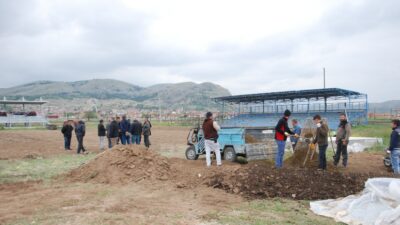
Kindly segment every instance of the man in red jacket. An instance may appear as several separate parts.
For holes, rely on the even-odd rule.
[[[286,141],[288,136],[293,135],[297,136],[299,135],[293,133],[289,128],[288,124],[288,120],[291,114],[290,110],[285,110],[284,115],[278,122],[275,128],[275,138],[278,148],[277,155],[276,153],[275,167],[278,168],[282,168],[283,166],[283,160],[285,151],[285,147]]]
[[[207,112],[206,115],[206,119],[204,120],[202,128],[203,128],[204,135],[205,141],[206,161],[208,167],[212,166],[211,165],[211,154],[212,150],[215,153],[217,161],[217,166],[221,166],[222,165],[221,161],[221,157],[220,148],[218,141],[218,130],[220,130],[220,126],[218,125],[216,121],[213,120],[213,116],[211,112]]]

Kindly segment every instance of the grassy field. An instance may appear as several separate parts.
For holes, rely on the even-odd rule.
[[[38,180],[49,181],[53,177],[60,174],[64,173],[72,169],[77,167],[96,156],[96,154],[90,154],[86,155],[60,155],[55,157],[49,158],[26,159],[18,160],[0,160],[0,183],[9,183],[23,181],[34,180]]]

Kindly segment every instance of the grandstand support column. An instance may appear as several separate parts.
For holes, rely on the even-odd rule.
[[[308,97],[307,102],[308,102],[307,105],[307,113],[309,113],[310,109],[310,100]]]
[[[263,108],[262,112],[265,113],[265,100],[263,100]]]
[[[224,116],[225,112],[224,114],[225,107],[225,103],[223,100],[222,105],[222,120],[224,120]]]
[[[293,99],[291,99],[291,110],[293,113],[294,108]]]
[[[327,97],[324,97],[324,111],[326,114],[327,110]]]
[[[277,115],[278,112],[277,105],[277,101],[275,99],[274,104],[274,110]]]

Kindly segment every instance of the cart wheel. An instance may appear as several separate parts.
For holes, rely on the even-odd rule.
[[[233,148],[234,147],[226,147],[224,151],[224,160],[225,160],[229,161],[234,162],[236,161],[236,157],[237,157],[235,152]]]
[[[199,156],[199,155],[196,154],[196,151],[194,146],[189,146],[186,150],[185,154],[187,159],[190,160],[197,160]]]

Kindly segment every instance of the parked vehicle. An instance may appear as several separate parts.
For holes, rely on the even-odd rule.
[[[222,155],[224,160],[236,161],[237,156],[242,156],[247,158],[247,160],[251,160],[273,158],[276,153],[276,144],[274,138],[274,128],[223,128],[218,132],[219,136],[218,141],[220,145]],[[197,160],[199,156],[205,154],[203,129],[199,128],[192,128],[189,132],[187,139],[188,146],[185,153],[187,160]]]
[[[28,112],[24,115],[29,116],[37,116],[37,113],[35,111],[31,111],[29,112]]]

